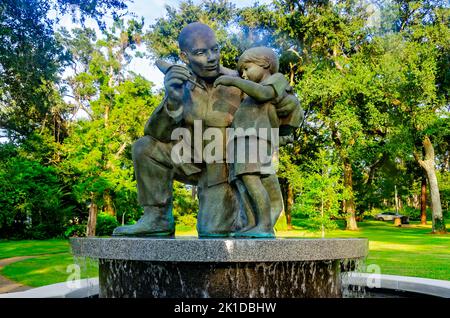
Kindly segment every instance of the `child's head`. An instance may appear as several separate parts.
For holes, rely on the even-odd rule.
[[[273,74],[278,72],[279,65],[278,58],[274,51],[267,47],[255,47],[247,50],[243,53],[239,59],[238,64],[238,70],[242,77],[246,77],[253,81],[259,82],[263,76],[265,71],[269,73],[269,74]],[[255,65],[258,67],[251,67]]]

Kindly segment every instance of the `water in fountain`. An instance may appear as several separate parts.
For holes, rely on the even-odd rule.
[[[78,266],[79,271],[79,275],[78,279],[89,279],[98,277],[98,260],[89,257],[79,256],[73,256],[74,264]],[[87,292],[87,298],[93,298],[98,297],[97,289],[93,287],[93,282],[89,282]],[[92,276],[91,273],[93,269],[97,269],[97,275]]]
[[[341,262],[341,278],[343,283],[341,287],[342,297],[345,298],[366,298],[366,290],[363,286],[355,285],[350,285],[347,283],[349,280],[349,276],[355,274],[360,273],[364,273],[366,270],[366,259],[346,259]]]

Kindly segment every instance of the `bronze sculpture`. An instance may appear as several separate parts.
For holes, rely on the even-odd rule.
[[[181,161],[174,160],[173,151],[179,140],[173,140],[173,132],[177,129],[182,128],[193,134],[198,127],[202,133],[213,127],[224,139],[221,144],[226,145],[227,128],[231,126],[234,116],[242,101],[242,92],[238,87],[221,85],[214,86],[214,82],[221,76],[238,79],[238,72],[220,66],[220,51],[213,31],[206,25],[199,23],[191,23],[182,30],[179,37],[180,57],[187,67],[176,65],[167,67],[164,83],[166,93],[163,101],[150,117],[144,129],[145,136],[136,141],[133,147],[133,158],[138,189],[138,201],[144,208],[144,214],[136,224],[119,227],[114,231],[113,236],[169,236],[174,234],[175,229],[172,211],[172,185],[174,180],[198,186],[199,206],[197,229],[200,237],[225,237],[243,234],[246,236],[258,236],[259,231],[245,233],[249,226],[241,218],[242,212],[255,207],[255,202],[244,197],[246,188],[239,191],[235,185],[229,183],[229,169],[226,158],[226,151],[212,161],[204,160],[202,153],[208,146],[208,141],[202,140],[200,147],[196,147],[188,160]],[[266,224],[263,236],[272,236],[272,229],[283,206],[280,189],[275,175],[260,180],[269,195],[270,213],[270,224]],[[293,94],[284,94],[277,103],[275,112],[286,120],[290,128],[299,124],[302,112],[297,99]],[[251,214],[245,211],[243,219]]]
[[[289,84],[284,76],[278,72],[278,59],[274,51],[269,48],[257,47],[245,51],[240,58],[238,64],[238,69],[242,77],[222,76],[215,81],[214,86],[221,85],[237,87],[247,95],[236,112],[231,126],[237,129],[241,128],[245,129],[247,133],[233,137],[232,144],[227,146],[229,150],[233,146],[233,161],[230,165],[230,182],[242,182],[253,204],[254,211],[245,211],[249,213],[254,212],[255,226],[239,231],[239,236],[260,237],[274,237],[273,224],[271,217],[271,207],[270,192],[274,191],[273,195],[281,195],[278,182],[273,164],[273,157],[277,147],[274,143],[278,136],[272,136],[272,130],[280,128],[280,119],[276,112],[276,104],[288,95]],[[263,182],[266,178],[276,190],[266,188]],[[275,221],[281,212],[279,209],[273,212]],[[250,160],[250,152],[257,153],[254,159]],[[248,157],[239,160],[238,156],[243,153]],[[254,219],[250,215],[249,219]],[[282,201],[281,197],[277,200]]]

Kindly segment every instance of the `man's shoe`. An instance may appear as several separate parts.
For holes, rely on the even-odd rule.
[[[136,224],[117,227],[113,232],[112,236],[146,237],[153,236],[173,236],[175,232],[175,226],[173,217],[170,210],[170,214],[166,212],[166,208],[146,206],[144,209],[144,215],[140,218]]]

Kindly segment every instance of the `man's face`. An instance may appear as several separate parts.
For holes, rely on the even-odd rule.
[[[213,80],[219,76],[220,58],[220,50],[214,35],[202,38],[198,38],[191,40],[188,46],[190,48],[182,53],[181,57],[185,63],[189,65],[194,73],[201,78],[208,80]]]

